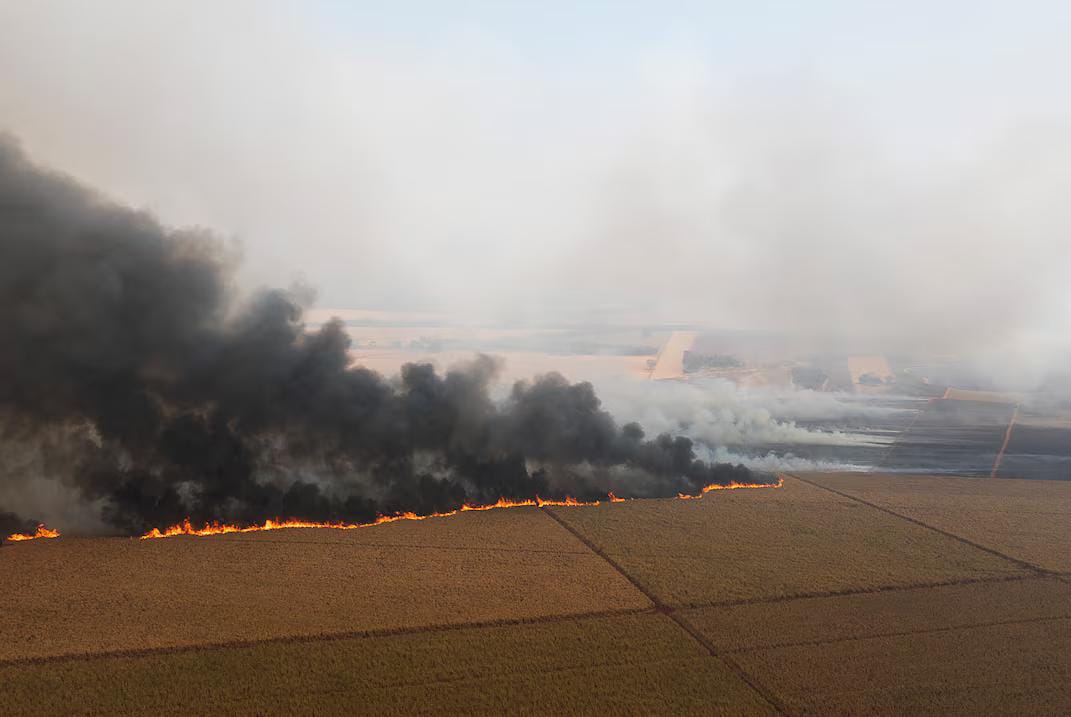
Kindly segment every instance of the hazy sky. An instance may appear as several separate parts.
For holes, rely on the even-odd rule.
[[[1071,177],[1071,97],[1064,87],[1071,62],[1071,6],[1065,3],[907,2],[390,2],[0,2],[0,122],[37,157],[171,223],[206,225],[244,244],[243,282],[250,286],[305,280],[320,290],[320,305],[450,311],[483,318],[542,321],[625,307],[655,319],[742,327],[780,327],[881,336],[973,350],[1051,346],[1071,330],[1069,181]]]

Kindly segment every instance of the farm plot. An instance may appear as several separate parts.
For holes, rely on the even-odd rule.
[[[292,531],[273,531],[271,541],[232,536],[141,541],[128,539],[65,539],[18,544],[0,549],[0,583],[19,600],[8,600],[0,614],[0,660],[188,645],[330,633],[356,633],[448,624],[505,620],[648,607],[650,602],[598,556],[578,551],[577,540],[536,509],[515,509],[509,515],[530,511],[535,522],[518,516],[518,525],[531,527],[525,546],[509,550],[475,548],[475,540],[496,525],[505,532],[508,525],[489,513],[474,513],[414,524],[452,533],[463,550],[446,547],[405,547],[339,542],[309,543],[307,532],[291,543]],[[406,525],[394,524],[348,533],[374,533],[385,543],[413,538]],[[516,538],[502,536],[497,543],[508,544]],[[317,538],[333,534],[320,530]]]
[[[798,644],[816,644],[891,635],[943,630],[1004,622],[1048,620],[1071,617],[1071,584],[1055,578],[1030,577],[1016,579],[890,590],[784,601],[689,609],[681,612],[684,617],[711,640],[719,652],[747,652]]]
[[[1015,411],[1015,405],[985,401],[952,400],[936,399],[929,404],[900,436],[880,464],[883,470],[923,473],[941,473],[957,475],[990,475]]]
[[[427,548],[462,550],[478,549],[528,552],[589,553],[585,547],[539,510],[532,507],[519,507],[503,510],[473,511],[458,515],[413,521],[405,521],[351,530],[296,529],[231,534],[226,537],[232,540],[332,543],[339,543],[368,546]]]
[[[902,590],[684,611],[686,618],[760,683],[775,693],[796,714],[922,713],[959,714],[1065,713],[1071,704],[1071,691],[1066,687],[1071,674],[1071,584],[1052,578],[1029,578],[1016,580]]]
[[[1071,481],[1018,480],[865,474],[800,474],[804,478],[883,507],[1044,569],[1061,572],[1071,571]]]
[[[554,510],[563,520],[594,543],[666,603],[679,606],[761,599],[829,592],[989,578],[1023,574],[1023,569],[1011,562],[890,515],[787,477],[783,489],[714,492],[697,501],[640,501],[614,506],[616,510]]]
[[[751,675],[766,675],[776,669],[779,696],[793,714],[1067,714],[1071,701],[1071,618],[1041,621],[994,624],[917,633],[788,646],[735,654],[733,658]]]
[[[609,712],[691,714],[769,714],[769,705],[718,660],[709,656],[664,615],[647,612],[537,624],[498,626],[300,643],[280,643],[238,648],[125,657],[0,666],[0,688],[6,696],[5,714],[177,714],[434,714],[483,713],[604,714]]]
[[[1056,480],[1071,480],[1071,429],[1065,425],[1040,425],[1028,423],[1028,419],[1018,421],[1015,425],[1000,465],[998,473],[998,477]]]

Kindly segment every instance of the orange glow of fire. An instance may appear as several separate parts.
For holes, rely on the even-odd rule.
[[[13,542],[19,542],[37,539],[45,539],[58,538],[60,535],[60,531],[47,528],[44,524],[39,524],[35,533],[12,534],[8,536],[7,540]]]
[[[752,489],[763,488],[783,488],[784,478],[779,476],[776,483],[745,483],[731,482],[727,484],[711,484],[704,487],[699,495],[691,495],[678,493],[677,498],[683,500],[693,500],[700,499],[706,494],[713,491],[720,490]]]
[[[492,504],[476,505],[466,504],[457,510],[424,515],[408,512],[378,516],[375,520],[364,523],[314,522],[295,520],[268,520],[259,525],[241,526],[231,524],[213,523],[200,527],[194,527],[188,519],[162,530],[156,527],[139,537],[143,540],[179,536],[204,536],[300,528],[326,528],[340,530],[352,530],[401,521],[448,517],[464,512],[523,507],[568,507],[599,506],[601,501],[581,501],[571,497],[560,500],[549,500],[538,497],[518,501],[502,498]],[[727,485],[708,485],[697,495],[677,494],[679,499],[700,499],[707,493],[715,490],[753,488],[781,488],[784,480],[780,478],[776,483],[731,483]],[[607,495],[609,503],[621,503],[629,499],[616,497],[612,492]]]

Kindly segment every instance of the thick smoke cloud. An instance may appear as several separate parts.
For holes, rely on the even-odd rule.
[[[38,525],[36,521],[25,519],[14,513],[0,510],[0,538],[17,533],[33,533]]]
[[[34,166],[11,140],[0,145],[0,404],[5,459],[46,438],[62,446],[69,462],[63,478],[114,527],[131,532],[182,520],[251,522],[271,517],[362,521],[380,512],[449,510],[463,503],[540,495],[591,498],[623,486],[639,494],[695,493],[705,484],[751,479],[748,469],[697,461],[690,438],[662,435],[649,441],[636,423],[619,427],[603,409],[590,384],[571,384],[555,373],[515,385],[505,402],[495,403],[488,394],[496,363],[485,356],[439,375],[430,365],[409,364],[392,380],[348,363],[349,337],[337,320],[307,334],[298,297],[287,291],[267,291],[239,304],[230,287],[232,263],[223,244],[206,231],[169,231],[148,214],[121,207],[72,181]]]

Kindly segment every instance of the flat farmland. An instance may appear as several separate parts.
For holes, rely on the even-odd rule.
[[[768,675],[777,672],[778,692],[790,713],[804,715],[847,714],[936,714],[949,715],[1066,714],[1071,704],[1071,619],[979,625],[972,627],[771,648],[732,655],[749,674]]]
[[[1016,411],[1014,404],[985,401],[945,399],[931,400],[902,433],[880,463],[885,470],[928,474],[939,473],[958,475],[980,475],[989,476]]]
[[[7,604],[0,616],[0,659],[143,649],[288,636],[403,629],[417,626],[506,620],[649,606],[649,602],[622,577],[534,507],[504,512],[531,514],[514,516],[514,537],[487,538],[488,525],[505,527],[499,514],[479,512],[410,524],[390,524],[352,531],[271,531],[256,541],[245,535],[139,541],[135,539],[63,539],[14,545],[0,550],[0,584],[21,599]],[[426,526],[428,546],[452,536],[463,549],[404,545],[416,526]],[[481,536],[495,549],[482,549],[474,542]],[[310,542],[311,532],[325,542]],[[374,539],[386,545],[361,544]]]
[[[988,550],[990,544],[965,537],[977,516],[1005,513],[1020,517],[987,524],[992,543],[1006,546],[1030,514],[1065,515],[1068,484],[923,476],[811,474],[785,477],[784,488],[709,492],[702,500],[634,501],[590,507],[489,511],[347,531],[307,529],[153,541],[65,538],[16,544],[0,548],[0,578],[9,589],[0,618],[0,714],[233,714],[741,714],[1068,713],[1071,705],[1071,581]],[[969,517],[936,530],[912,514],[965,511]],[[1048,518],[1036,527],[1053,555],[1059,552],[1060,526]]]
[[[1062,619],[1071,617],[1071,584],[1056,578],[1026,577],[1001,581],[958,584],[746,604],[683,610],[691,623],[704,633],[721,652],[738,653],[801,644],[820,644],[873,637],[971,627],[981,624]]]
[[[321,642],[267,644],[240,648],[0,667],[0,685],[5,685],[6,715],[151,713],[164,715],[215,712],[226,714],[306,713],[327,714],[415,714],[527,712],[572,713],[621,712],[691,714],[772,714],[770,707],[742,681],[693,642],[680,641],[680,629],[661,613],[644,613],[515,626],[495,626]]]
[[[913,476],[874,474],[800,474],[805,478],[964,538],[978,544],[1050,571],[1071,572],[1071,482],[1061,481]]]
[[[1071,428],[1063,422],[1053,421],[1045,423],[1030,417],[1022,417],[1015,423],[998,471],[998,477],[1058,480],[1071,480]]]
[[[613,506],[613,510],[574,511],[553,509],[556,514],[599,547],[670,606],[766,599],[795,595],[1010,576],[1023,572],[1018,566],[882,512],[788,477],[782,489],[715,491],[696,501],[635,502]]]

